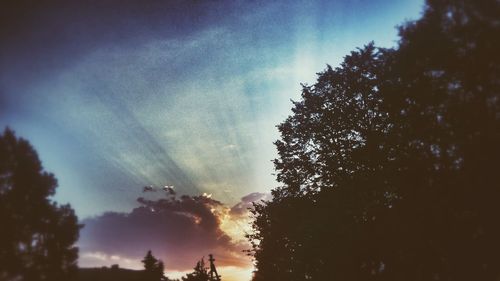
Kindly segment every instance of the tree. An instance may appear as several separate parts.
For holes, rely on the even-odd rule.
[[[387,81],[381,87],[385,97],[384,108],[391,118],[392,129],[388,139],[397,155],[390,179],[399,198],[390,212],[385,212],[379,227],[384,226],[384,259],[392,262],[386,268],[384,275],[388,278],[400,279],[411,274],[414,279],[467,280],[473,279],[493,280],[499,277],[500,260],[494,253],[500,251],[500,244],[496,238],[500,234],[497,216],[500,210],[497,203],[500,198],[498,187],[500,168],[495,164],[500,158],[500,151],[497,144],[500,140],[500,109],[499,56],[500,41],[495,39],[500,29],[497,20],[500,15],[498,1],[428,1],[424,16],[420,20],[407,24],[400,29],[401,38],[399,48],[392,58]]]
[[[379,49],[370,44],[350,54],[339,67],[319,73],[316,85],[303,87],[302,100],[294,103],[293,114],[278,127],[282,138],[276,142],[279,158],[274,161],[278,180],[282,185],[272,191],[273,199],[269,202],[255,206],[253,232],[250,236],[256,265],[255,280],[496,280],[500,274],[498,230],[500,168],[495,164],[500,158],[500,68],[500,40],[494,40],[500,32],[498,3],[491,1],[458,1],[432,0],[427,3],[423,17],[400,27],[401,40],[397,49]]]
[[[144,270],[146,278],[147,281],[154,281],[165,280],[164,273],[164,263],[160,260],[155,258],[152,254],[151,250],[149,250],[146,255],[142,261],[144,265]]]
[[[380,109],[382,101],[377,85],[382,72],[386,50],[378,49],[371,43],[362,49],[352,52],[336,70],[329,67],[320,74],[315,86],[303,86],[302,101],[294,103],[293,115],[278,127],[283,138],[276,142],[280,158],[275,160],[278,179],[284,185],[272,191],[273,200],[264,205],[255,205],[254,234],[250,235],[257,265],[255,280],[328,280],[332,275],[346,280],[360,277],[352,273],[363,263],[367,264],[364,271],[370,272],[377,265],[368,257],[363,257],[368,246],[367,240],[360,238],[366,230],[371,211],[385,202],[385,195],[367,183],[373,182],[373,171],[382,163],[375,161],[386,153],[385,148],[378,145],[389,129],[386,113]],[[374,204],[377,200],[382,203]]]
[[[58,205],[49,198],[55,193],[57,182],[54,176],[44,171],[36,152],[26,140],[16,137],[13,131],[7,128],[0,137],[0,223],[1,227],[0,236],[0,280],[71,280],[75,273],[78,250],[74,245],[78,237],[80,227],[71,205]]]
[[[186,275],[186,277],[182,277],[182,281],[209,281],[210,279],[208,269],[205,265],[204,259],[203,258],[199,261],[198,261],[195,267],[193,272]]]

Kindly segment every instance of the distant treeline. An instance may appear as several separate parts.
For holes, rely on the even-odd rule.
[[[171,279],[165,276],[164,273],[163,262],[157,259],[153,256],[151,251],[148,251],[145,257],[142,261],[144,268],[143,270],[133,270],[120,268],[119,265],[114,265],[109,268],[108,267],[94,268],[79,268],[76,277],[76,281],[158,281],[180,281],[177,279]],[[182,281],[218,281],[217,276],[211,275],[209,269],[205,264],[204,258],[203,258],[197,262],[192,272],[181,278]]]
[[[110,268],[104,267],[102,268],[79,268],[78,271],[76,281],[109,281],[113,280],[122,281],[144,281],[144,270],[136,270],[124,269],[117,267],[112,267]]]

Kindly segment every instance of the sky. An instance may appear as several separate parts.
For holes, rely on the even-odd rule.
[[[269,191],[276,186],[272,161],[277,156],[273,143],[279,137],[276,126],[290,114],[291,102],[300,98],[300,83],[313,84],[316,76],[328,64],[335,66],[352,50],[373,40],[377,46],[392,47],[398,42],[396,25],[419,17],[424,2],[419,0],[313,0],[309,1],[201,0],[83,0],[79,1],[17,1],[0,5],[0,126],[8,126],[34,145],[46,170],[54,173],[60,183],[54,199],[62,203],[70,203],[84,225],[79,239],[81,267],[120,263],[123,267],[140,268],[140,259],[151,246],[165,262],[168,273],[181,274],[194,266],[197,259],[214,252],[226,280],[250,280],[251,261],[240,252],[245,248],[243,233],[249,230],[247,208],[252,200],[269,199]],[[157,210],[146,204],[165,197],[168,203]],[[176,199],[160,190],[165,185],[174,186]],[[157,191],[143,194],[143,186],[150,185]],[[141,203],[137,197],[146,197]]]

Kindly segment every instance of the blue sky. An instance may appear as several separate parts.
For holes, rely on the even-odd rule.
[[[274,181],[272,160],[276,155],[273,143],[279,136],[275,127],[290,114],[290,99],[299,99],[301,83],[313,83],[317,74],[328,64],[336,66],[348,52],[373,40],[377,46],[393,47],[397,40],[396,26],[407,20],[418,18],[424,1],[409,0],[299,1],[194,1],[127,1],[61,1],[8,8],[2,20],[0,56],[0,125],[9,126],[35,146],[46,170],[54,173],[60,182],[55,200],[71,203],[80,218],[97,216],[107,211],[127,212],[137,205],[136,201],[144,185],[174,185],[178,193],[192,195],[206,193],[229,206],[239,203],[241,197],[254,192],[266,193],[278,184]]]
[[[313,83],[317,72],[321,71],[327,63],[335,66],[351,50],[372,40],[379,46],[393,46],[397,39],[395,26],[406,19],[417,18],[422,7],[422,1],[149,1],[150,6],[139,1],[109,1],[99,5],[97,1],[83,1],[79,4],[60,4],[32,10],[31,18],[14,20],[10,32],[15,34],[2,49],[1,75],[2,111],[0,115],[2,125],[8,125],[32,142],[38,151],[46,169],[55,173],[61,183],[55,199],[73,204],[80,216],[94,215],[107,210],[124,210],[133,205],[141,186],[148,184],[172,184],[185,193],[209,192],[224,202],[234,203],[242,196],[254,191],[266,191],[275,186],[271,161],[275,156],[272,142],[278,137],[275,126],[289,114],[290,98],[297,99],[300,93],[300,83]]]

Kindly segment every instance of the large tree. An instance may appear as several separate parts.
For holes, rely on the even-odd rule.
[[[0,280],[27,280],[31,281],[42,280],[71,280],[76,269],[78,250],[74,245],[78,237],[80,227],[73,210],[69,205],[59,205],[49,198],[55,193],[57,182],[53,175],[44,171],[36,152],[26,140],[16,137],[11,129],[6,129],[0,137],[0,274]]]
[[[377,86],[383,62],[382,55],[387,51],[376,49],[372,43],[351,53],[337,69],[329,68],[319,75],[318,82],[312,86],[303,86],[302,101],[294,103],[293,115],[278,127],[283,138],[276,142],[280,158],[275,161],[279,181],[285,185],[274,190],[272,201],[263,206],[258,205],[254,211],[257,215],[254,225],[255,232],[252,236],[257,264],[256,280],[282,280],[327,279],[330,275],[344,276],[360,263],[356,260],[365,246],[355,239],[362,233],[361,229],[368,216],[366,212],[375,207],[372,201],[376,198],[383,199],[383,194],[374,194],[375,190],[367,184],[378,164],[375,158],[379,158],[385,149],[376,145],[387,131],[387,115],[380,110],[381,97]]]
[[[294,103],[293,114],[279,126],[281,139],[276,142],[279,158],[275,160],[278,181],[283,185],[273,190],[273,200],[255,207],[254,232],[251,236],[256,264],[255,280],[494,280],[500,276],[499,235],[500,167],[495,164],[500,158],[500,81],[499,60],[500,6],[496,1],[457,1],[435,0],[428,2],[421,20],[404,24],[400,29],[401,39],[398,48],[389,50],[376,48],[371,44],[346,56],[343,63],[335,69],[329,68],[319,74],[317,83],[312,86],[304,86],[301,100]]]
[[[391,118],[392,129],[387,138],[388,145],[396,152],[389,179],[399,199],[390,211],[385,211],[378,224],[379,241],[386,265],[385,278],[399,279],[480,280],[497,280],[500,276],[500,258],[496,253],[500,252],[499,233],[500,167],[496,164],[500,159],[500,70],[500,41],[497,37],[500,32],[500,5],[498,1],[465,1],[429,0],[423,18],[406,25],[400,29],[401,38],[398,50],[391,56],[387,77],[380,86],[385,98],[384,108]]]

